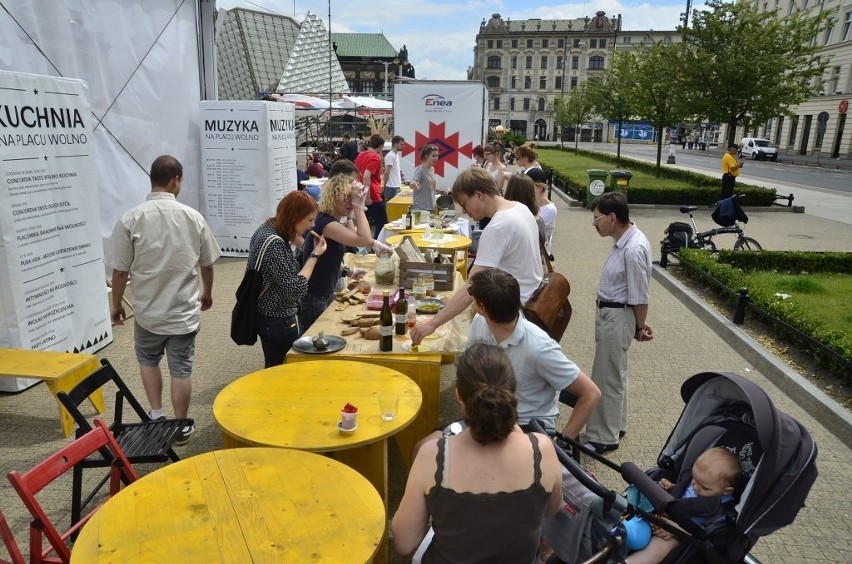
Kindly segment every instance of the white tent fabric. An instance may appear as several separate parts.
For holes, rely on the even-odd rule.
[[[330,44],[328,34],[321,19],[308,12],[301,25],[299,36],[290,53],[290,57],[277,89],[277,93],[305,93],[319,95],[349,93],[349,87],[338,60]]]
[[[199,99],[214,98],[213,44],[212,40],[214,0],[74,0],[52,1],[0,0],[0,69],[35,74],[80,78],[87,81],[92,112],[97,125],[91,133],[96,151],[101,209],[101,233],[107,237],[123,212],[143,201],[150,188],[147,172],[153,159],[162,154],[172,154],[184,164],[184,181],[180,200],[199,210],[201,201],[201,170],[198,121]]]
[[[343,96],[337,105],[341,108],[350,109],[360,109],[383,110],[391,111],[393,108],[393,104],[388,101],[369,97],[359,96]]]

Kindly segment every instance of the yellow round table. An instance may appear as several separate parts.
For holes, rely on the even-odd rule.
[[[427,239],[424,232],[412,232],[404,235],[396,235],[387,237],[386,241],[387,245],[396,246],[402,241],[403,237],[411,237],[415,245],[420,249],[434,249],[440,251],[451,251],[454,258],[454,262],[457,269],[465,280],[467,279],[467,252],[473,241],[468,237],[462,235],[452,234],[445,234],[441,240],[433,239]],[[456,257],[457,251],[464,251],[463,256],[459,258]]]
[[[352,361],[330,360],[317,360],[283,365],[248,374],[231,383],[220,392],[214,401],[213,414],[223,433],[225,447],[258,446],[289,448],[321,453],[333,453],[335,458],[350,465],[371,481],[386,500],[387,439],[411,423],[421,408],[422,394],[416,383],[400,372],[373,364]],[[380,392],[397,393],[400,397],[398,415],[393,421],[381,420],[378,398]],[[351,435],[340,432],[336,426],[341,418],[341,409],[348,403],[358,407],[357,428]]]
[[[71,563],[218,562],[284,562],[301,564],[307,562],[370,562],[383,544],[386,525],[386,510],[380,497],[367,480],[350,468],[329,458],[294,450],[267,448],[217,450],[182,460],[159,469],[128,486],[104,504],[83,528],[73,547]]]

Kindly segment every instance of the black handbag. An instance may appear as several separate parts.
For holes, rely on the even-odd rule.
[[[232,311],[231,322],[231,338],[237,345],[254,345],[257,340],[258,300],[266,288],[262,287],[262,276],[261,269],[265,253],[271,243],[280,237],[273,234],[265,240],[258,254],[254,268],[247,268],[243,278],[236,292],[236,303]]]

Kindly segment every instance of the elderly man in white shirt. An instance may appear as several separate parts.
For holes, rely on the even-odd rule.
[[[601,401],[587,423],[587,446],[600,454],[617,449],[619,440],[627,431],[627,353],[633,338],[641,342],[653,339],[653,331],[647,320],[652,262],[652,251],[648,238],[629,220],[629,210],[625,197],[620,192],[608,192],[592,201],[593,225],[601,237],[611,236],[615,241],[605,262],[597,290],[597,310],[595,330],[596,349],[591,377],[603,394]]]
[[[152,189],[145,202],[125,213],[116,225],[107,249],[107,263],[112,269],[112,322],[122,326],[126,317],[122,302],[128,280],[132,273],[133,289],[132,298],[135,314],[134,333],[135,347],[144,389],[151,406],[151,419],[164,417],[162,402],[162,376],[159,363],[165,352],[171,376],[171,398],[176,419],[187,418],[191,395],[191,380],[195,338],[200,326],[200,312],[212,307],[213,264],[220,255],[219,246],[201,213],[175,200],[181,189],[183,167],[173,156],[163,155],[152,163],[150,174]],[[185,444],[195,431],[195,425],[184,427],[176,444]],[[203,286],[199,292],[199,269]]]

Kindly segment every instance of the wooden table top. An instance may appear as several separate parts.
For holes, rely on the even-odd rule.
[[[82,530],[73,548],[71,563],[216,562],[288,562],[301,564],[307,562],[369,562],[383,540],[386,524],[384,502],[369,481],[347,466],[329,458],[296,450],[269,448],[246,448],[209,452],[164,466],[125,488],[100,508]]]
[[[92,354],[68,353],[56,351],[44,351],[24,349],[14,349],[2,348],[0,352],[0,376],[48,379],[59,379],[97,359]]]
[[[411,237],[418,248],[446,249],[453,250],[460,250],[469,248],[473,241],[468,237],[456,234],[444,234],[443,240],[429,239],[425,239],[425,232],[412,232],[405,235],[396,235],[387,237],[386,242],[389,245],[395,246],[399,244],[405,236]]]
[[[411,423],[421,408],[422,396],[420,389],[410,378],[392,369],[355,361],[330,360],[291,363],[255,372],[242,377],[225,387],[216,397],[213,407],[214,416],[222,431],[245,444],[260,446],[281,447],[317,452],[343,450],[375,442],[391,436]],[[392,421],[383,421],[380,416],[378,395],[385,392],[397,393],[400,397],[398,416]],[[352,434],[341,433],[337,427],[345,403],[358,407],[357,428]]]

